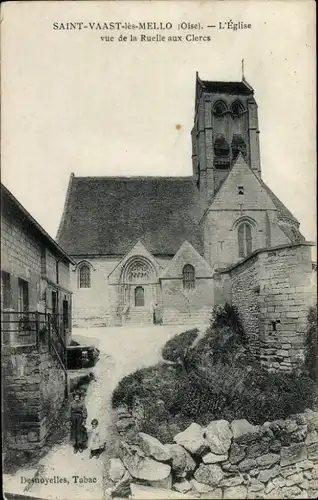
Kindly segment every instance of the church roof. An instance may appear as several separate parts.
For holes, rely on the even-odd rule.
[[[243,81],[236,82],[216,81],[201,81],[203,90],[213,93],[219,93],[240,95],[253,95],[253,89],[249,86]]]
[[[258,176],[256,176],[255,171],[251,170],[253,174],[258,180],[260,184],[269,196],[273,203],[277,211],[278,218],[282,221],[291,222],[298,226],[299,222],[293,214],[289,210],[284,204],[273,192],[263,180]],[[242,161],[244,166],[246,164],[244,159],[241,153],[240,153],[236,161],[232,166],[227,175],[217,187],[212,198],[211,203],[214,201],[222,186],[226,183],[230,173],[238,162]]]
[[[202,92],[230,94],[235,95],[247,95],[254,100],[254,91],[251,85],[243,77],[241,81],[214,81],[202,80],[199,76],[198,72],[196,72],[195,100],[196,106],[198,103],[198,101]]]
[[[284,220],[286,219],[298,224],[299,224],[299,222],[295,217],[288,209],[284,204],[273,192],[262,179],[259,179],[261,184],[267,192],[271,198],[277,210],[278,216],[280,219]]]
[[[160,255],[174,255],[185,239],[187,240],[202,254],[202,243],[198,224],[200,203],[198,190],[193,177],[76,177],[72,174],[71,176],[63,214],[57,236],[58,242],[72,255],[123,255],[137,240],[141,240],[147,249],[153,254]]]

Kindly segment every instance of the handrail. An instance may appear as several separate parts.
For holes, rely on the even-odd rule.
[[[51,347],[52,347],[56,355],[63,370],[66,376],[67,376],[67,370],[57,351],[53,343],[51,343]]]
[[[53,318],[53,315],[49,314],[48,313],[49,321],[51,321],[51,325],[53,326],[54,331],[56,334],[58,338],[64,349],[66,349],[66,345],[64,341],[64,340],[60,334],[58,327],[55,322]]]

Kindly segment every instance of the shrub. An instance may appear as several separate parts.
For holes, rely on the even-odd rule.
[[[204,337],[195,343],[199,333],[197,329],[187,331],[168,341],[162,351],[163,357],[174,364],[160,363],[152,367],[137,371],[121,380],[114,392],[112,401],[114,409],[123,404],[132,409],[136,404],[141,410],[139,414],[139,429],[165,442],[171,442],[175,434],[182,431],[194,421],[205,426],[212,420],[225,419],[230,421],[234,419],[246,419],[254,424],[261,424],[267,421],[286,418],[291,415],[312,407],[317,403],[318,389],[314,381],[304,373],[267,373],[255,360],[249,350],[248,341],[243,330],[239,316],[235,308],[227,304],[214,309],[210,325]],[[311,311],[309,319],[310,345],[317,340],[317,327]]]
[[[196,329],[192,329],[177,335],[168,341],[165,345],[162,351],[162,355],[164,359],[174,362],[183,361],[187,355],[188,351],[191,347],[198,336],[200,330]]]
[[[253,363],[254,360],[249,351],[248,340],[243,329],[239,315],[235,306],[226,303],[224,306],[216,306],[212,313],[210,325],[205,335],[198,343],[192,352],[192,364],[196,364],[202,359],[208,360],[209,363],[231,363],[234,359],[243,361],[245,363]]]
[[[259,368],[232,363],[211,365],[202,363],[196,370],[187,373],[181,366],[172,366],[161,363],[156,366],[139,371],[122,379],[113,394],[113,404],[115,408],[126,403],[131,410],[136,404],[143,411],[139,412],[139,429],[165,442],[171,442],[175,434],[183,430],[193,421],[206,426],[211,420],[222,419],[230,420],[244,418],[255,424],[260,424],[267,420],[273,420],[285,418],[294,413],[300,412],[313,405],[317,396],[317,387],[309,377],[303,374],[268,373]]]
[[[306,347],[305,362],[305,366],[310,376],[314,381],[318,383],[318,341],[317,318],[317,304],[309,308],[307,319],[307,326],[308,324],[306,339]]]

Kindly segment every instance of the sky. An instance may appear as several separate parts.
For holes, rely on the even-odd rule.
[[[1,38],[2,52],[2,115],[1,119],[2,181],[24,206],[51,235],[55,238],[63,208],[71,171],[77,176],[153,175],[186,176],[192,173],[190,132],[193,125],[195,77],[196,70],[202,79],[238,81],[242,76],[241,61],[244,57],[245,78],[253,86],[258,104],[262,174],[263,179],[299,220],[301,230],[307,240],[316,241],[316,229],[315,56],[314,2],[272,1],[262,2],[165,1],[145,2],[10,2],[3,5]],[[150,36],[176,34],[177,25],[182,22],[201,23],[202,31],[193,29],[177,32],[184,37],[188,34],[210,36],[210,42],[105,42],[100,36],[129,35],[133,32],[86,30],[53,30],[53,23],[80,22],[149,21],[173,23],[172,33],[153,30],[146,32]],[[232,20],[253,24],[251,29],[239,30],[206,28],[211,24]]]

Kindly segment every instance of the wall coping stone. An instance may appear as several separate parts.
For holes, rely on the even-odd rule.
[[[224,268],[215,269],[214,271],[216,275],[223,274],[231,273],[231,271],[250,260],[254,257],[260,254],[267,252],[273,252],[278,250],[294,248],[299,247],[310,247],[315,246],[315,242],[304,241],[306,242],[300,242],[280,245],[273,247],[266,247],[257,249],[249,255],[243,259],[236,263]]]

